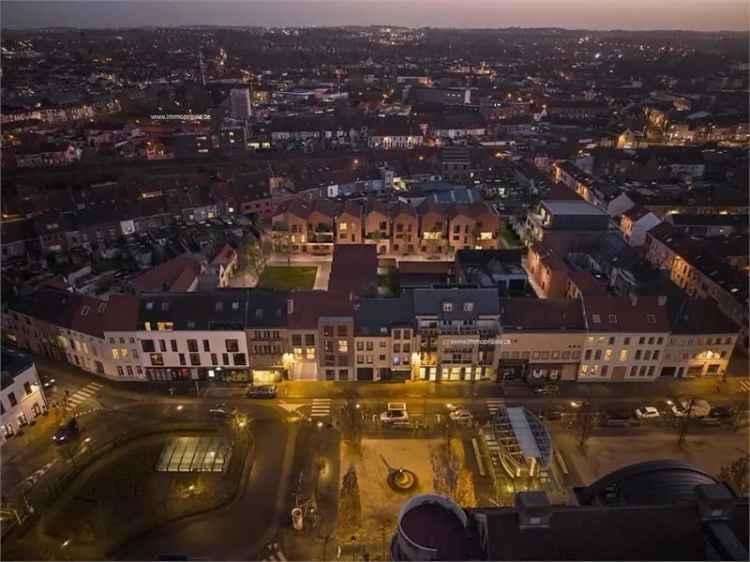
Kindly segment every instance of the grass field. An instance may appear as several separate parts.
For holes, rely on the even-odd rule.
[[[263,271],[257,286],[263,288],[286,289],[312,289],[314,285],[317,271],[317,267],[299,266],[267,266]]]

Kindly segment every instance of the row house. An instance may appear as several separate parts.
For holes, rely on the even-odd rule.
[[[750,316],[748,306],[748,281],[747,272],[735,269],[706,250],[702,242],[680,233],[669,224],[665,222],[647,232],[645,260],[655,267],[668,271],[672,281],[692,297],[713,299],[717,304],[720,311],[742,328],[738,343],[741,350],[748,351],[748,324]]]
[[[31,356],[14,348],[3,346],[1,355],[2,367],[2,386],[0,390],[0,436],[2,443],[31,423],[42,414],[47,412],[48,404],[35,364]]]
[[[581,301],[576,299],[547,299],[514,298],[500,300],[500,313],[502,328],[500,343],[500,358],[498,368],[498,380],[516,379],[521,378],[533,383],[576,380],[586,333],[586,328]]]
[[[499,241],[500,219],[483,203],[468,205],[441,205],[428,198],[416,207],[400,201],[389,204],[373,199],[347,201],[342,205],[323,200],[307,201],[299,199],[279,206],[272,222],[272,236],[277,250],[293,253],[330,254],[334,244],[376,244],[379,255],[388,254],[406,255],[411,254],[451,255],[462,249],[496,249]]]
[[[106,301],[47,287],[30,296],[14,299],[3,314],[3,336],[7,343],[68,363],[96,375],[120,381],[181,381],[213,380],[265,383],[286,379],[301,381],[372,381],[405,380],[470,382],[521,378],[533,384],[554,381],[607,382],[650,381],[663,377],[721,376],[725,372],[737,339],[738,328],[709,300],[668,300],[664,297],[633,297],[585,296],[578,299],[499,298],[495,288],[469,288],[413,289],[396,298],[361,297],[352,301],[350,295],[335,291],[304,291],[286,292],[257,289],[223,289],[200,293],[145,293],[138,295],[113,295]]]
[[[4,338],[11,343],[40,355],[67,362],[91,373],[116,380],[137,380],[143,378],[136,342],[134,311],[137,307],[137,299],[124,295],[114,296],[107,301],[48,287],[32,295],[14,300],[3,316]]]
[[[660,374],[660,367],[670,330],[669,315],[665,297],[622,297],[598,296],[583,299],[584,318],[586,323],[586,333],[577,380],[583,382],[656,380]]]
[[[452,289],[414,289],[413,294],[418,347],[414,358],[416,379],[432,381],[475,381],[496,378],[497,354],[497,337],[500,330],[500,313],[496,289]]]
[[[418,374],[413,371],[418,363],[414,361],[417,348],[416,332],[414,328],[413,305],[412,294],[406,293],[397,298],[360,298],[355,307],[355,361],[356,381],[367,381],[407,380]]]
[[[288,303],[289,335],[292,352],[289,364],[289,378],[293,380],[354,380],[354,310],[347,294],[330,291],[295,291],[290,296]]]
[[[676,305],[671,320],[671,328],[661,365],[660,376],[675,378],[709,376],[721,376],[726,372],[730,358],[737,342],[739,326],[730,320],[719,311],[716,304],[706,299],[686,299]]]
[[[258,289],[247,292],[247,310],[245,320],[245,329],[247,336],[247,345],[250,366],[252,373],[252,381],[257,384],[274,382],[282,379],[285,375],[292,362],[292,351],[289,333],[289,293],[282,291],[274,291]]]
[[[334,224],[336,213],[336,205],[326,200],[318,200],[308,201],[300,199],[295,199],[279,206],[272,220],[272,237],[275,248],[279,251],[292,254],[307,253],[315,255],[328,255],[332,253],[334,241]]]
[[[208,293],[145,293],[140,296],[137,335],[146,376],[150,380],[179,380],[220,379],[228,381],[251,381],[247,338],[245,330],[247,301],[247,291],[241,290],[225,289]]]

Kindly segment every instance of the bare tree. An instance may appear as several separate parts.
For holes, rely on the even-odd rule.
[[[291,265],[292,246],[291,231],[289,225],[284,222],[275,222],[272,226],[274,241],[274,251],[279,254],[283,255],[287,257],[287,266]]]
[[[679,429],[678,446],[682,448],[684,446],[689,428],[692,422],[694,404],[695,402],[695,398],[691,398],[689,402],[687,410],[685,413],[685,415],[680,418]]]
[[[595,414],[591,400],[585,400],[581,406],[576,418],[577,438],[578,445],[581,450],[585,452],[588,441],[593,431],[595,424]]]
[[[352,464],[343,478],[342,483],[339,501],[339,510],[340,520],[344,522],[344,526],[350,529],[355,529],[359,527],[361,519],[361,505],[360,492],[356,470]]]
[[[250,241],[244,247],[242,255],[245,269],[258,280],[266,267],[271,252],[273,248],[272,244],[267,240]]]

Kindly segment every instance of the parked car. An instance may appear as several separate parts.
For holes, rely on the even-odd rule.
[[[277,389],[276,385],[262,385],[258,386],[253,386],[249,387],[246,393],[246,397],[251,398],[275,398],[277,395]]]
[[[684,417],[690,414],[690,417],[701,418],[708,416],[710,414],[711,408],[710,404],[706,401],[701,399],[696,399],[692,401],[692,409],[690,400],[683,400],[679,401],[672,406],[672,413],[677,417]]]
[[[631,414],[626,411],[616,410],[612,410],[604,413],[604,425],[611,427],[626,427],[631,425]]]
[[[449,417],[452,421],[460,423],[470,423],[473,421],[474,417],[471,411],[462,408],[458,408],[453,410],[449,413]]]
[[[380,421],[385,424],[392,424],[400,422],[406,422],[409,418],[405,402],[388,402],[386,411],[385,411],[380,414]]]
[[[554,384],[548,384],[546,385],[538,386],[533,389],[534,394],[541,395],[555,395],[559,394],[559,386]]]
[[[62,444],[67,443],[75,439],[79,436],[80,432],[76,418],[71,418],[67,423],[59,428],[52,437],[52,440],[57,444]]]
[[[660,414],[657,408],[653,406],[644,406],[646,407],[639,408],[635,410],[635,414],[638,419],[651,419],[660,417]]]
[[[733,416],[735,412],[731,407],[727,406],[719,406],[712,408],[709,414],[709,417],[714,418],[729,418]]]

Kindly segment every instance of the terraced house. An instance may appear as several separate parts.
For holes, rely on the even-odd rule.
[[[272,233],[275,250],[295,254],[328,255],[335,244],[376,244],[379,255],[452,255],[460,249],[494,249],[498,247],[500,220],[484,203],[462,204],[441,204],[428,199],[415,206],[400,201],[384,202],[369,198],[338,203],[322,200],[309,201],[295,200],[281,204],[273,218]]]
[[[146,292],[135,295],[112,295],[106,301],[47,286],[32,295],[12,300],[3,314],[3,337],[7,343],[67,362],[93,374],[116,380],[188,381],[199,380],[264,383],[288,379],[303,381],[354,381],[413,380],[451,382],[500,381],[517,377],[534,384],[560,380],[609,382],[650,381],[662,377],[720,376],[726,371],[740,328],[723,314],[713,301],[651,297],[584,296],[578,299],[499,298],[496,288],[457,287],[404,290],[399,297],[365,296],[358,290],[300,291],[287,292],[262,289],[220,289],[203,292]]]

